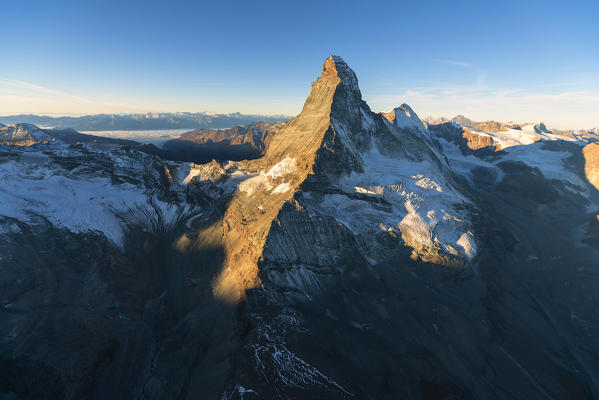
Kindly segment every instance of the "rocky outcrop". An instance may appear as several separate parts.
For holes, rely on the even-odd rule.
[[[10,126],[4,126],[0,127],[0,144],[11,146],[30,146],[39,143],[46,143],[52,139],[52,138],[34,125],[28,124],[18,124]]]
[[[508,127],[503,124],[499,122],[494,121],[490,121],[482,124],[477,124],[473,126],[473,128],[480,131],[496,133],[497,132],[503,131],[507,131]]]
[[[449,120],[463,126],[471,127],[475,125],[479,123],[475,122],[468,118],[463,115],[458,115]]]
[[[469,149],[474,151],[482,149],[492,149],[493,151],[497,151],[501,149],[501,145],[495,141],[492,137],[479,134],[475,132],[465,128],[462,131],[462,138],[466,140],[466,145]]]
[[[461,126],[451,122],[446,122],[444,123],[429,125],[429,129],[434,136],[442,137],[449,141],[456,143],[464,154],[476,152],[487,154],[501,149],[501,145],[494,140],[492,136],[479,132],[474,131],[466,127]]]

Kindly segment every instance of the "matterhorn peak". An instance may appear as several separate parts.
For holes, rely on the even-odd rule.
[[[361,98],[361,94],[359,89],[357,77],[354,72],[340,56],[330,55],[325,61],[322,68],[322,72],[317,82],[322,83],[332,83],[335,85],[340,84],[347,90],[357,95]]]

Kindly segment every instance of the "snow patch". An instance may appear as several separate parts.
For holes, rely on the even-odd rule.
[[[452,187],[436,164],[429,160],[416,161],[387,157],[381,154],[373,144],[369,153],[361,155],[364,168],[364,173],[353,173],[340,179],[339,186],[347,195],[337,193],[324,195],[320,200],[312,203],[311,207],[314,211],[331,216],[356,234],[366,234],[382,229],[395,235],[401,232],[409,235],[410,241],[426,247],[438,244],[452,253],[470,259],[477,253],[472,236],[468,245],[464,239],[460,240],[470,229],[467,216],[460,209],[469,202]],[[373,197],[373,201],[367,201],[367,198],[358,198],[348,195],[353,192]]]
[[[293,172],[296,166],[296,162],[295,158],[292,158],[288,156],[273,166],[266,174],[267,177],[275,178],[283,176]]]
[[[463,249],[465,253],[469,258],[473,258],[476,254],[476,245],[470,232],[467,232],[462,234],[456,243],[463,248]]]
[[[283,182],[285,183],[282,183],[273,189],[272,192],[274,194],[284,193],[292,189],[292,187],[287,182]]]
[[[267,190],[272,189],[272,185],[269,182],[268,178],[263,172],[257,175],[247,179],[241,182],[238,187],[239,190],[248,194],[248,195],[252,195],[253,193],[262,189]]]
[[[181,167],[180,172],[180,176],[184,176],[182,180],[180,180],[180,183],[184,185],[188,185],[193,179],[195,177],[201,174],[201,170],[198,168],[194,168],[196,164],[190,163],[186,163]]]
[[[411,130],[419,132],[424,132],[425,128],[422,122],[415,112],[406,104],[402,104],[401,106],[393,110],[395,117],[395,124],[398,128]]]
[[[162,214],[160,218],[166,223],[175,220],[179,210],[176,206],[160,201],[144,187],[139,187],[129,183],[114,184],[108,176],[85,176],[78,179],[76,175],[62,169],[57,165],[49,163],[42,153],[29,152],[24,154],[20,161],[12,161],[0,163],[0,215],[17,219],[27,223],[32,223],[34,214],[42,216],[55,225],[77,233],[97,231],[102,233],[111,241],[121,247],[124,236],[124,227],[120,215],[129,215],[131,211],[146,209],[154,213],[158,211]]]
[[[270,180],[282,177],[295,171],[296,165],[296,159],[288,156],[270,168],[266,173],[262,171],[258,174],[251,177],[245,180],[240,183],[238,189],[250,195],[260,190],[272,191],[273,194],[277,194],[284,193],[292,189],[289,183],[285,182],[281,183],[273,189],[273,185]]]

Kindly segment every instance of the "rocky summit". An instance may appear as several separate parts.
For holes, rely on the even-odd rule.
[[[564,135],[541,124],[474,123],[465,117],[426,125],[406,103],[386,113],[374,113],[363,99],[356,75],[341,57],[327,57],[300,114],[286,123],[255,123],[225,131],[195,130],[171,141],[166,150],[149,149],[134,142],[97,138],[70,130],[47,130],[28,124],[0,126],[0,398],[131,399],[586,399],[599,398],[599,272],[599,146],[593,132]],[[184,161],[165,150],[191,153],[194,162]]]

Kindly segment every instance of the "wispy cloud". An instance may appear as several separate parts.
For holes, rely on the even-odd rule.
[[[536,88],[510,87],[493,87],[487,83],[487,75],[484,70],[474,64],[462,61],[443,59],[432,59],[428,61],[470,70],[474,78],[468,83],[459,84],[449,81],[443,82],[421,81],[416,84],[401,88],[391,87],[379,89],[377,94],[370,96],[366,93],[366,99],[375,110],[387,110],[405,102],[411,105],[414,110],[421,115],[433,115],[449,117],[462,113],[475,120],[488,120],[530,122],[545,122],[557,129],[583,129],[599,126],[599,91],[595,89],[598,83],[597,79],[583,79],[576,82],[553,82]]]
[[[75,95],[61,91],[48,88],[31,83],[16,80],[2,79],[0,82],[0,86],[24,89],[35,93],[69,98],[79,101],[84,102],[92,102],[92,101],[83,97]]]
[[[476,75],[476,79],[475,81],[478,86],[482,86],[486,83],[487,76],[486,72],[477,66],[473,64],[465,62],[452,60],[442,59],[431,59],[431,61],[438,63],[455,66],[472,70]]]
[[[111,112],[134,111],[142,111],[145,109],[138,105],[134,105],[110,101],[100,101],[76,94],[39,85],[34,83],[10,79],[0,78],[0,113],[5,114],[24,112],[33,112],[31,106],[35,106],[35,110],[43,110],[49,112]]]
[[[596,91],[586,90],[571,90],[538,92],[529,90],[514,88],[501,89],[482,87],[475,85],[456,85],[452,86],[417,87],[365,97],[374,109],[387,110],[405,102],[411,105],[419,115],[435,115],[449,117],[459,114],[464,114],[473,119],[484,120],[492,119],[500,121],[538,122],[542,121],[557,129],[583,129],[599,126],[599,95]]]

